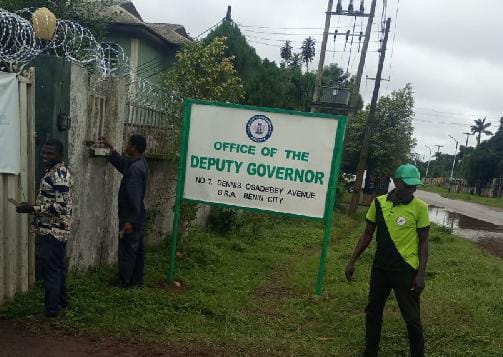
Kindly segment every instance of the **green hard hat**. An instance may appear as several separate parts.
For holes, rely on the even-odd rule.
[[[403,164],[398,167],[393,178],[402,180],[406,185],[411,186],[423,185],[420,177],[420,173],[416,166],[409,164]]]

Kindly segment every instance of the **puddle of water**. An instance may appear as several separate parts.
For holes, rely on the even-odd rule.
[[[431,206],[430,204],[429,210],[430,222],[441,225],[449,229],[452,233],[462,237],[476,242],[485,249],[496,256],[503,257],[503,226],[499,226],[472,218],[464,215],[448,211],[441,207]]]

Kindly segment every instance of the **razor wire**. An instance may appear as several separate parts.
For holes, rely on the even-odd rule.
[[[151,107],[161,110],[169,110],[176,97],[173,93],[165,95],[165,89],[160,86],[140,77],[137,68],[130,65],[129,59],[121,46],[115,43],[99,43],[90,30],[73,21],[57,19],[54,34],[50,40],[39,39],[32,23],[33,9],[25,9],[12,13],[0,8],[0,70],[14,71],[18,73],[22,72],[24,67],[41,54],[48,54],[63,58],[86,67],[90,73],[94,75],[97,81],[101,81],[111,76],[126,78],[127,90],[130,103],[140,106]]]
[[[33,14],[32,9],[25,9],[12,13],[0,8],[0,61],[12,68],[20,69],[41,54],[49,54],[68,59],[70,61],[84,66],[104,77],[116,72],[124,71],[127,62],[114,61],[106,60],[112,58],[117,59],[124,58],[120,49],[104,46],[96,40],[90,30],[73,21],[65,20],[56,20],[54,35],[50,40],[43,40],[38,38],[32,23],[26,18],[31,18]],[[49,22],[48,17],[44,20]]]

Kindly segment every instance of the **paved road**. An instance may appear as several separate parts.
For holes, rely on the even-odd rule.
[[[445,208],[448,211],[457,213],[483,221],[491,223],[499,226],[503,226],[503,210],[465,201],[448,199],[443,197],[438,194],[421,190],[417,190],[415,195],[431,205]]]

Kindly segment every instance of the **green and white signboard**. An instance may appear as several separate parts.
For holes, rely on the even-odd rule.
[[[181,202],[185,200],[202,203],[323,220],[326,226],[316,292],[320,293],[324,272],[324,263],[329,241],[337,181],[343,145],[346,117],[315,113],[309,113],[194,100],[186,100],[184,106],[184,118],[174,223],[169,275],[169,280],[173,283],[176,254],[176,240],[179,223]]]

